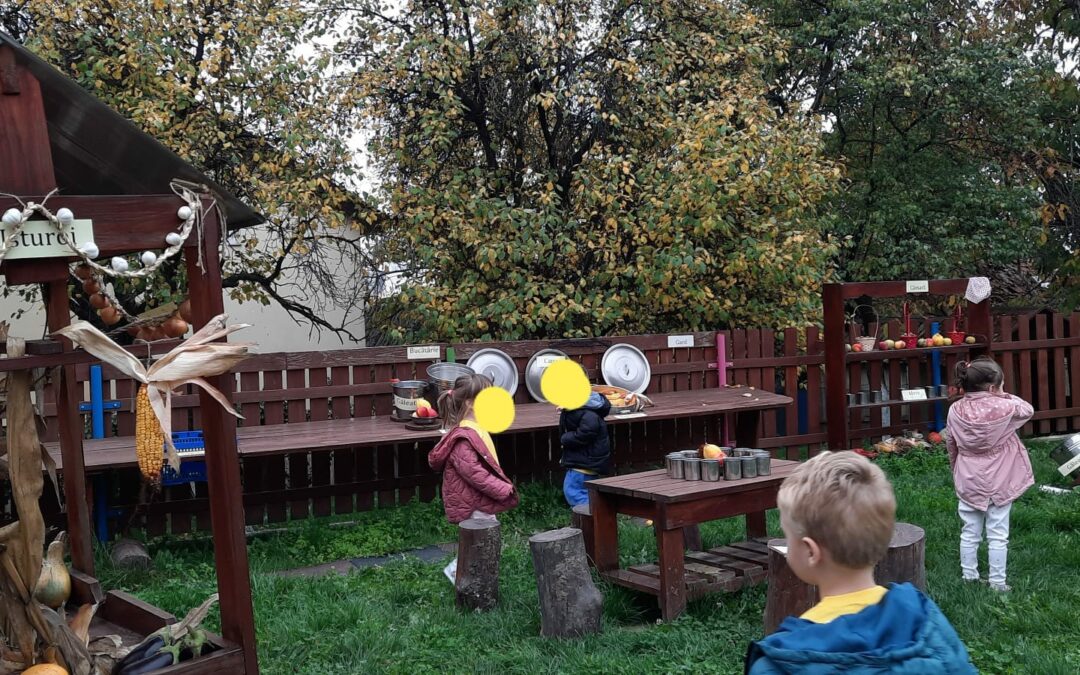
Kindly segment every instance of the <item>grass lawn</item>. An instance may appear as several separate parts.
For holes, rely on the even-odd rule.
[[[568,525],[569,515],[557,488],[527,484],[520,507],[503,519],[501,607],[487,614],[462,614],[454,608],[452,589],[438,566],[411,560],[341,576],[312,579],[277,577],[274,571],[361,555],[375,555],[454,539],[454,529],[446,524],[439,504],[415,504],[353,516],[359,525],[333,528],[328,520],[299,523],[289,533],[250,541],[252,577],[261,667],[265,673],[404,673],[443,672],[739,673],[748,641],[760,637],[765,587],[703,597],[673,624],[659,625],[655,599],[604,584],[604,633],[575,643],[540,639],[538,603],[526,538],[534,532]],[[900,519],[927,529],[926,565],[930,594],[956,627],[980,671],[988,673],[1080,673],[1080,495],[1053,496],[1032,489],[1013,507],[1009,565],[1010,595],[997,595],[984,586],[961,583],[958,560],[959,522],[947,460],[942,452],[880,460],[897,489]],[[155,570],[137,574],[117,571],[100,555],[100,575],[109,588],[121,588],[181,616],[216,590],[211,549],[208,540],[172,540],[153,544]],[[652,530],[625,523],[619,532],[623,564],[656,560]],[[704,544],[712,547],[742,537],[741,518],[702,525]],[[1038,484],[1063,484],[1047,454],[1051,444],[1032,442],[1030,446]],[[775,511],[769,515],[770,533],[780,534]],[[984,544],[980,569],[986,575]]]

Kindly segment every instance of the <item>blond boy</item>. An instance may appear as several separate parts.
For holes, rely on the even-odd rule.
[[[854,452],[822,453],[804,463],[784,481],[778,496],[782,528],[787,541],[787,563],[800,579],[817,587],[821,601],[798,618],[788,617],[774,634],[750,645],[745,665],[747,674],[844,672],[849,673],[976,673],[960,640],[938,606],[908,583],[884,587],[874,581],[874,567],[887,551],[895,520],[896,502],[891,485],[880,468]]]

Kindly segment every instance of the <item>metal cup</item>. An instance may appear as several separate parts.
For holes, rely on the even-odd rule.
[[[740,457],[732,456],[725,459],[723,463],[724,473],[724,479],[730,481],[737,480],[742,477],[742,473],[741,469],[742,463]]]
[[[665,458],[665,463],[667,471],[667,475],[671,478],[683,478],[684,474],[682,461],[683,459],[680,453],[670,453]]]
[[[712,482],[719,481],[721,477],[721,462],[717,459],[706,459],[701,461],[702,471],[702,480]]]
[[[870,403],[876,403],[881,402],[882,398],[881,397],[881,393],[878,389],[870,392]]]
[[[691,459],[701,459],[701,452],[698,450],[684,450],[680,452],[684,458]]]
[[[690,481],[697,481],[701,480],[702,460],[698,459],[684,458],[683,462],[684,468],[684,479]]]
[[[757,475],[762,476],[771,475],[771,455],[766,451],[763,451],[755,453],[756,467]]]
[[[752,449],[743,447],[738,447],[733,449],[732,454],[736,457],[741,457],[750,456],[752,453]]]
[[[924,390],[927,397],[930,398],[935,397],[936,393],[936,388],[932,385],[928,385],[923,387]]]
[[[852,393],[847,393],[847,402],[849,406],[856,404],[857,398],[856,394]]]
[[[750,478],[757,477],[757,462],[756,458],[752,456],[740,458],[742,476],[745,478]]]
[[[870,391],[860,391],[858,395],[859,404],[864,405],[870,403]]]
[[[937,395],[940,397],[949,397],[949,385],[945,384],[941,384],[936,387],[938,388]]]

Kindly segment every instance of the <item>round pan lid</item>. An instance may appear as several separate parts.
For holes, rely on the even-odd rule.
[[[621,387],[637,394],[643,393],[649,385],[651,377],[651,368],[644,354],[637,348],[630,344],[620,343],[612,346],[605,352],[601,362],[601,372],[605,382],[609,385]]]
[[[549,365],[555,361],[568,358],[564,352],[554,349],[544,349],[535,353],[530,359],[526,367],[525,374],[526,388],[534,400],[544,403],[548,402],[541,392],[541,379],[544,372]]]
[[[511,357],[501,350],[493,348],[485,348],[477,351],[468,358],[467,365],[477,373],[487,376],[495,386],[505,389],[512,396],[516,393],[519,383],[519,378],[516,365]]]

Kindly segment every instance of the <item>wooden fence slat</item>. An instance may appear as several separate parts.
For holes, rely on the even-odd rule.
[[[1018,392],[1016,373],[1014,366],[1016,358],[1014,352],[1010,351],[1002,354],[997,357],[1003,370],[1005,390],[1011,392]],[[1008,343],[1013,341],[1013,330],[1012,317],[1002,315],[999,319],[999,328],[1000,334],[999,339],[1001,343]]]
[[[826,430],[822,422],[822,397],[824,390],[823,365],[807,365],[806,369],[807,377],[807,434],[824,434]],[[823,348],[820,341],[820,330],[815,326],[805,327],[807,354],[816,356],[821,354]],[[809,447],[810,456],[815,455],[819,447]]]
[[[268,457],[263,476],[263,487],[269,491],[278,490],[284,492],[287,488],[285,468],[286,462],[286,456]],[[266,402],[264,406],[265,425],[284,424],[285,410],[283,402]],[[267,522],[272,523],[286,521],[286,503],[282,501],[278,503],[266,503]],[[263,387],[270,389],[281,389],[283,377],[281,370],[272,370],[263,373]]]
[[[1052,355],[1052,367],[1048,368],[1048,374],[1053,378],[1054,392],[1052,403],[1052,409],[1057,410],[1067,408],[1067,401],[1066,392],[1068,376],[1066,365],[1066,353],[1064,348],[1055,348]],[[1052,316],[1053,338],[1065,338],[1064,319],[1062,314],[1055,312]],[[1054,424],[1055,432],[1062,433],[1068,430],[1068,419],[1064,417],[1057,417]]]
[[[1039,410],[1038,401],[1033,397],[1032,376],[1033,356],[1030,350],[1024,350],[1018,351],[1019,393],[1020,397],[1026,401],[1031,402],[1037,412]],[[1030,338],[1031,328],[1031,315],[1022,315],[1017,317],[1018,326],[1017,331],[1018,340],[1023,343]],[[1031,434],[1034,424],[1030,423],[1024,426],[1023,434]]]
[[[760,348],[762,358],[773,359],[775,355],[776,338],[774,332],[770,329],[762,329],[761,334]],[[762,425],[762,437],[770,438],[777,436],[777,410],[768,410],[761,415]],[[770,393],[775,393],[776,389],[777,372],[775,366],[761,369],[761,388]]]
[[[1043,411],[1050,410],[1052,405],[1050,400],[1051,384],[1051,379],[1055,375],[1049,369],[1047,349],[1040,349],[1035,352],[1036,359],[1037,391],[1038,405],[1036,410]],[[1036,339],[1042,340],[1047,338],[1047,318],[1045,314],[1039,313],[1034,316],[1035,324]],[[1049,420],[1042,420],[1037,423],[1038,434],[1042,435],[1049,434],[1052,427]]]
[[[1072,408],[1080,408],[1080,346],[1070,348],[1068,359],[1069,382],[1070,388],[1068,406]],[[1080,313],[1071,313],[1069,317],[1068,325],[1070,338],[1080,336]],[[1072,431],[1080,431],[1080,417],[1072,417]]]

